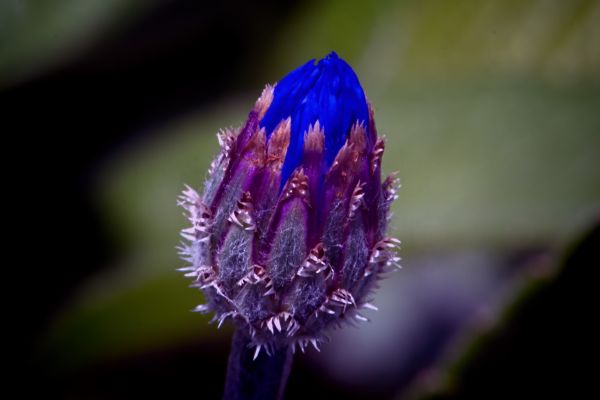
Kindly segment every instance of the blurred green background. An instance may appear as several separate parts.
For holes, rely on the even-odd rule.
[[[111,248],[104,265],[86,272],[86,259],[77,260],[84,272],[50,311],[33,340],[32,361],[39,373],[55,383],[57,394],[79,397],[99,389],[99,397],[121,397],[118,383],[102,392],[99,376],[110,378],[114,365],[119,374],[152,362],[157,354],[178,354],[191,346],[199,356],[197,368],[224,368],[230,327],[218,331],[205,317],[188,312],[203,299],[175,270],[180,265],[174,247],[185,222],[175,200],[185,182],[199,189],[217,145],[215,134],[222,127],[240,125],[265,83],[272,83],[299,64],[334,50],[354,67],[375,110],[378,130],[388,138],[383,171],[398,171],[403,186],[394,208],[393,234],[403,240],[404,269],[388,279],[375,299],[382,313],[370,315],[371,326],[345,332],[321,354],[304,355],[290,383],[290,397],[300,396],[303,376],[320,375],[334,393],[346,393],[351,398],[385,398],[442,391],[456,359],[481,329],[496,326],[507,305],[526,300],[521,291],[541,279],[555,279],[563,252],[597,219],[600,202],[600,1],[519,0],[447,1],[298,1],[284,7],[267,4],[255,12],[246,4],[247,20],[237,15],[231,24],[230,9],[191,7],[201,15],[193,24],[219,25],[245,37],[243,58],[230,54],[223,35],[211,36],[211,29],[179,28],[175,34],[152,34],[153,25],[187,12],[183,1],[59,1],[47,2],[8,0],[0,2],[0,90],[10,95],[58,69],[68,76],[87,57],[97,61],[91,49],[129,43],[94,72],[117,74],[129,63],[143,69],[144,61],[172,54],[164,51],[153,54],[153,46],[193,49],[202,63],[223,67],[230,75],[213,77],[221,89],[210,88],[204,98],[161,112],[160,101],[143,110],[143,124],[120,126],[120,137],[107,144],[77,179]],[[436,336],[420,356],[392,350],[411,348],[410,338],[423,332]],[[142,94],[149,97],[166,77],[160,73],[148,78]],[[385,362],[389,376],[377,369],[378,355],[388,352],[396,358]],[[202,57],[203,46],[219,47],[219,40],[225,41],[218,57]],[[346,357],[358,346],[365,346],[374,359]],[[178,91],[157,91],[165,104],[177,98]],[[219,393],[221,382],[216,378],[206,393]],[[95,106],[111,108],[108,95]],[[128,52],[145,54],[132,62]],[[98,76],[84,73],[82,83]],[[196,42],[186,42],[188,29]],[[110,112],[104,126],[110,130]],[[172,62],[185,64],[180,55]],[[52,95],[60,100],[60,87]]]

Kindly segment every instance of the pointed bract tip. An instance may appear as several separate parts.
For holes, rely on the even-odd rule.
[[[358,122],[353,124],[349,134],[348,139],[351,145],[355,147],[356,151],[361,151],[366,148],[366,142],[367,138],[366,133],[366,128],[364,122]]]
[[[385,143],[384,138],[378,138],[373,149],[371,157],[371,163],[370,168],[371,174],[375,174],[375,173],[380,166],[382,158],[385,148]]]
[[[263,118],[270,106],[273,100],[274,93],[274,89],[275,85],[266,85],[262,92],[260,96],[257,100],[255,104],[254,110],[257,114],[259,120]]]
[[[322,153],[324,146],[324,142],[325,138],[324,131],[320,124],[318,120],[317,120],[314,125],[310,125],[304,137],[304,152],[317,153]]]
[[[267,161],[271,163],[274,170],[279,171],[284,160],[290,140],[291,118],[289,117],[281,121],[275,129],[269,140],[268,144],[267,157],[268,157]]]
[[[244,150],[247,160],[256,165],[260,165],[264,164],[265,158],[265,151],[267,144],[266,133],[264,128],[260,128],[254,135],[252,135]]]

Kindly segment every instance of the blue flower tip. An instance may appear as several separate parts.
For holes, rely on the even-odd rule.
[[[265,129],[269,138],[275,128],[281,121],[291,117],[291,129],[290,142],[282,170],[282,186],[294,169],[301,164],[304,135],[309,127],[318,121],[325,131],[325,165],[330,166],[343,145],[352,126],[358,122],[369,126],[369,114],[365,96],[357,76],[349,64],[339,57],[336,52],[332,51],[318,62],[311,60],[284,76],[275,87],[273,101],[260,123]]]

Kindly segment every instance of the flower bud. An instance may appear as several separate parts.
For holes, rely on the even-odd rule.
[[[181,256],[189,265],[181,269],[205,295],[207,302],[193,311],[212,312],[219,326],[228,318],[247,333],[256,349],[255,356],[264,348],[267,353],[282,346],[298,347],[303,351],[309,343],[317,349],[326,329],[354,319],[366,320],[359,310],[363,308],[376,309],[368,301],[381,273],[398,264],[396,253],[400,241],[386,236],[390,205],[397,196],[398,180],[391,176],[381,183],[381,162],[385,141],[377,136],[373,114],[356,75],[349,65],[332,52],[317,63],[312,60],[290,73],[274,86],[267,86],[251,111],[245,124],[238,130],[224,130],[217,135],[222,150],[211,165],[202,196],[188,186],[182,193],[179,203],[185,210],[191,226],[181,231],[185,241],[179,248]]]

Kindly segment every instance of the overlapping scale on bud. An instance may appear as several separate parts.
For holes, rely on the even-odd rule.
[[[333,53],[316,64],[311,61],[288,75],[274,87],[267,85],[241,129],[221,131],[218,135],[221,151],[211,165],[202,196],[188,186],[178,200],[192,225],[181,232],[184,241],[179,248],[180,256],[189,264],[181,269],[205,295],[207,303],[196,307],[195,312],[212,312],[219,325],[230,318],[253,339],[256,357],[263,348],[268,354],[276,347],[288,345],[303,350],[311,343],[316,349],[326,337],[324,331],[345,321],[367,320],[359,311],[363,308],[377,309],[368,301],[381,275],[400,262],[396,252],[401,242],[386,235],[390,206],[397,196],[398,180],[392,176],[381,182],[381,162],[385,144],[377,135],[372,111],[353,70]]]

